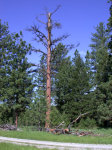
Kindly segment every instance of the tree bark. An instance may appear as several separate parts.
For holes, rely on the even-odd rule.
[[[45,128],[49,128],[50,124],[50,119],[51,105],[51,78],[50,73],[51,75],[50,68],[51,54],[51,15],[52,14],[48,13],[48,46],[47,61],[47,80],[46,95],[46,100],[47,106],[46,115],[46,119]]]

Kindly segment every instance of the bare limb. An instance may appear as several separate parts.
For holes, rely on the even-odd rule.
[[[38,29],[40,28],[35,25],[33,25],[33,27],[32,25],[30,29],[26,29],[29,31],[33,32],[33,33],[35,36],[34,40],[38,42],[41,42],[45,47],[47,50],[47,40],[48,40],[45,34]]]
[[[44,38],[46,41],[47,43],[48,40],[45,34],[38,29],[40,28],[35,25],[34,25],[32,26],[30,27],[32,28],[28,28],[27,31],[30,31],[34,33],[37,37],[38,38]]]
[[[47,54],[39,49],[32,49],[33,52],[39,52],[45,55],[47,55]]]
[[[61,126],[65,125],[65,122],[64,121],[61,123],[57,126],[56,125],[56,129],[60,127]]]
[[[70,50],[79,46],[80,44],[79,42],[77,45],[71,44],[66,45],[66,49]]]
[[[47,50],[47,44],[44,40],[44,39],[40,37],[36,38],[36,37],[32,39],[38,42],[41,42]]]
[[[89,113],[87,112],[83,114],[81,114],[71,123],[74,123],[78,121],[81,117]]]
[[[83,116],[89,113],[90,112],[85,112],[87,113],[81,114],[74,120],[69,124],[68,128],[70,129],[70,127],[71,127],[73,123],[75,123]]]
[[[70,50],[74,48],[75,47],[74,44],[69,44],[71,45],[66,45],[66,49]]]
[[[50,14],[52,15],[58,11],[58,10],[61,6],[62,5],[58,5],[57,8]]]
[[[62,35],[62,36],[57,38],[53,40],[51,44],[53,45],[60,41],[64,40],[65,39],[69,36],[67,33],[66,35]]]
[[[39,19],[38,18],[37,16],[36,19],[36,20],[41,23],[45,25],[47,24]]]

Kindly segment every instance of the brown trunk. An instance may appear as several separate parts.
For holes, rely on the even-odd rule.
[[[16,120],[15,122],[16,126],[16,130],[18,126],[18,117],[16,112]]]
[[[47,81],[46,96],[46,100],[47,106],[46,115],[46,119],[45,128],[49,128],[50,124],[50,113],[51,109],[50,111],[51,103],[51,82],[50,71],[50,67],[51,53],[51,15],[49,12],[48,17],[48,46],[47,61]]]

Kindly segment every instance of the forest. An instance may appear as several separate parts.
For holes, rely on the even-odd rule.
[[[53,127],[57,126],[64,121],[66,127],[72,122],[80,115],[86,113],[86,114],[77,121],[77,123],[73,124],[73,127],[78,128],[88,128],[99,127],[108,128],[112,127],[112,0],[110,0],[110,6],[109,13],[110,11],[110,16],[107,24],[100,22],[96,25],[95,32],[91,34],[91,43],[89,43],[90,49],[91,50],[87,50],[85,58],[82,58],[79,51],[77,46],[63,44],[64,39],[68,38],[68,35],[64,35],[55,39],[52,38],[53,35],[51,33],[54,27],[59,27],[60,24],[52,22],[53,21],[49,22],[50,17],[48,17],[48,25],[46,29],[49,33],[47,41],[45,34],[39,30],[37,26],[32,26],[27,30],[33,34],[35,40],[42,43],[46,49],[50,49],[50,53],[45,53],[40,49],[36,51],[32,45],[23,40],[23,35],[21,30],[20,33],[11,33],[9,30],[9,24],[0,20],[0,124],[10,124],[18,126],[34,126],[40,130],[44,128],[45,126],[53,128]],[[29,62],[27,56],[35,52],[40,52],[41,56],[40,61],[38,65]],[[74,56],[71,58],[68,54],[71,49],[74,49]],[[48,66],[48,61],[49,63],[50,69]],[[53,15],[57,10],[52,13]]]

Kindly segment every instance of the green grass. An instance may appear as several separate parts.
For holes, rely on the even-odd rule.
[[[25,139],[39,140],[48,141],[65,142],[79,143],[83,143],[98,144],[112,144],[112,129],[93,129],[95,130],[90,130],[92,131],[96,134],[100,134],[100,136],[86,136],[80,137],[72,135],[54,135],[49,133],[36,131],[29,131],[31,130],[27,131],[23,130],[24,131],[4,131],[0,130],[0,136],[9,137]]]
[[[7,143],[0,143],[0,150],[50,150],[48,149],[42,149],[30,146],[24,146],[18,145]]]

